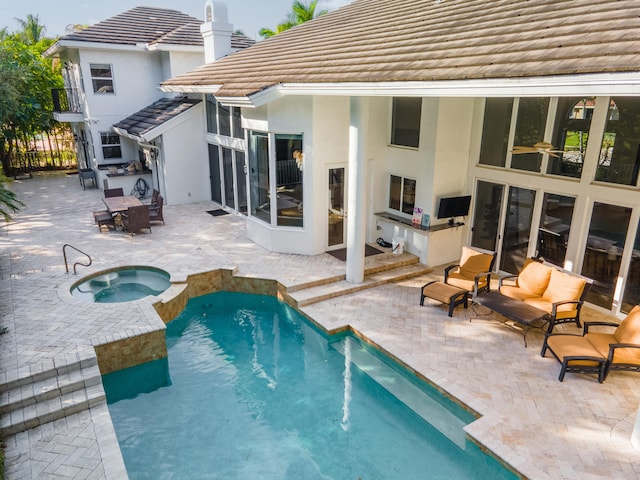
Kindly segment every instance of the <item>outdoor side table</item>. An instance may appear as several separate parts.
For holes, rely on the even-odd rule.
[[[427,297],[440,302],[449,305],[448,317],[452,317],[453,309],[458,305],[463,305],[466,309],[468,305],[468,293],[466,290],[438,281],[432,281],[423,286],[421,293],[420,304],[422,307],[424,304],[424,299]]]

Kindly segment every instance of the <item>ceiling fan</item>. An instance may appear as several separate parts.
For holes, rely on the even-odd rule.
[[[534,153],[547,154],[554,157],[559,158],[558,153],[566,153],[562,150],[556,150],[552,144],[547,142],[536,142],[533,147],[525,146],[514,146],[510,153],[515,154],[519,154]]]

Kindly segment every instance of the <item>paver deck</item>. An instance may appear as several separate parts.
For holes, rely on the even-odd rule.
[[[561,384],[557,379],[560,365],[553,359],[539,357],[542,335],[537,329],[529,333],[529,348],[523,348],[522,337],[491,317],[480,316],[472,309],[457,308],[449,319],[446,306],[427,300],[424,307],[419,307],[420,287],[429,280],[441,278],[442,268],[430,274],[306,305],[301,309],[328,330],[349,325],[483,416],[466,428],[466,432],[531,479],[634,479],[640,477],[640,453],[631,446],[630,439],[640,400],[640,374],[613,372],[602,385],[593,375],[569,374]],[[166,226],[153,227],[153,234],[126,235],[118,232],[99,233],[91,212],[102,208],[102,191],[91,189],[83,191],[76,175],[44,174],[15,182],[11,187],[27,205],[10,224],[0,226],[0,325],[8,329],[0,338],[0,387],[76,363],[91,371],[94,342],[156,328],[159,320],[149,301],[105,305],[81,303],[69,295],[69,286],[80,277],[107,268],[125,265],[150,265],[168,270],[174,279],[215,268],[236,268],[237,275],[277,280],[288,288],[345,274],[345,263],[325,254],[315,256],[287,255],[268,252],[246,238],[245,218],[232,215],[213,217],[205,212],[216,207],[211,203],[165,206]],[[95,400],[87,408],[6,438],[7,480],[39,478],[127,479],[108,409],[98,392],[102,385],[87,385]],[[79,267],[79,276],[65,273],[61,248],[68,243],[90,254],[94,263],[89,267]],[[592,309],[585,308],[585,317],[598,315]]]

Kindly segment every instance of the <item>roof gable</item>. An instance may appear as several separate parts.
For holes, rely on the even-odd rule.
[[[457,80],[640,71],[640,2],[635,0],[478,0],[356,0],[349,5],[261,42],[249,48],[167,81],[163,85],[169,87],[194,87],[208,85],[222,85],[215,95],[223,97],[247,96],[281,83],[384,82]]]

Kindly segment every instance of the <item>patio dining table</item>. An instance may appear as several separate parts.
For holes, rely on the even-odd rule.
[[[130,195],[128,196],[106,197],[102,199],[108,210],[111,214],[120,213],[127,211],[129,207],[144,205],[136,196]]]

